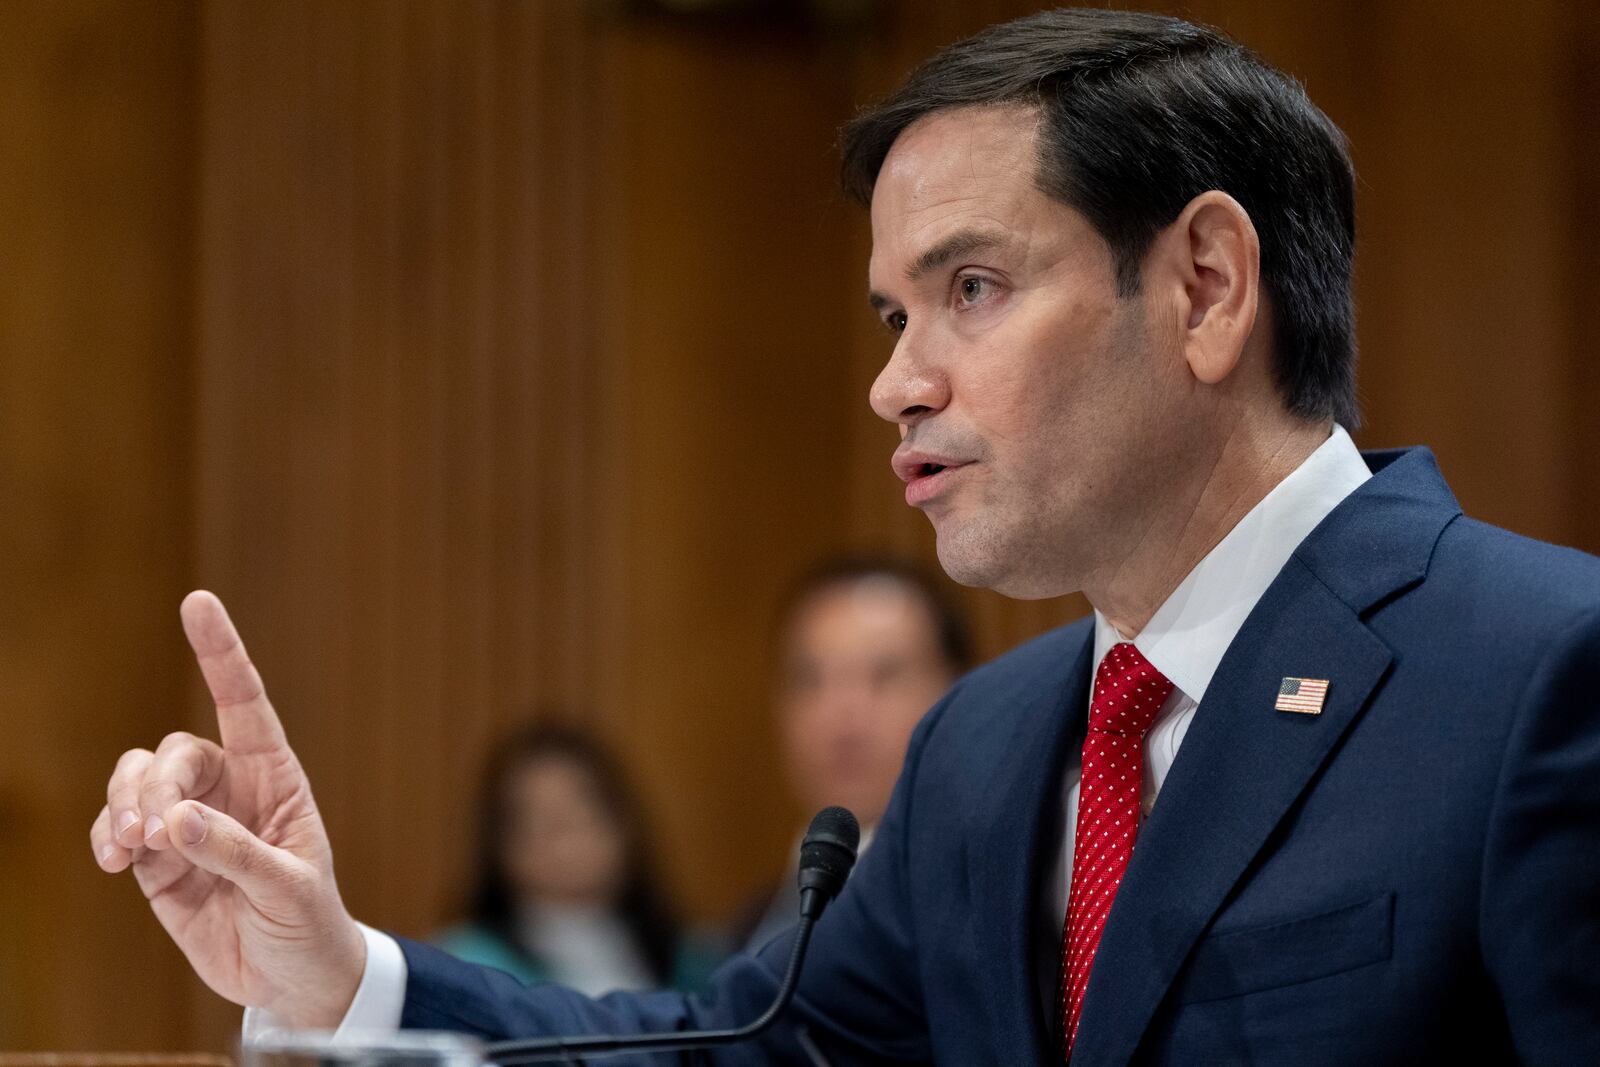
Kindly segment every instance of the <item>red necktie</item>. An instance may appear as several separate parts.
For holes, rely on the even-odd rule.
[[[1081,1006],[1100,939],[1116,893],[1131,856],[1139,821],[1143,774],[1143,736],[1149,729],[1174,686],[1129,642],[1112,646],[1098,668],[1091,703],[1088,730],[1082,753],[1082,774],[1074,843],[1073,866],[1062,947],[1062,1017],[1066,1048],[1069,1055],[1081,1020]]]

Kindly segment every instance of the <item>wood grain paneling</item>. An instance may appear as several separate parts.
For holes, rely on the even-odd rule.
[[[65,2],[0,5],[0,233],[5,234],[0,295],[0,698],[7,737],[0,753],[0,1048],[158,1047],[186,1030],[184,1003],[159,997],[158,989],[179,987],[185,968],[130,881],[101,875],[90,858],[86,830],[103,800],[106,776],[119,751],[178,726],[184,704],[183,645],[172,624],[188,571],[194,72],[194,14],[184,6]]]
[[[786,832],[794,814],[781,788],[767,710],[769,614],[780,589],[815,555],[848,539],[847,488],[839,474],[847,460],[849,354],[845,316],[861,275],[846,259],[849,216],[834,190],[828,143],[846,94],[814,45],[751,29],[707,37],[661,24],[611,23],[602,32],[603,77],[616,109],[606,137],[603,247],[611,251],[599,279],[607,328],[600,356],[617,374],[610,427],[621,456],[608,486],[625,590],[619,644],[605,653],[619,674],[607,716],[659,803],[666,856],[700,917],[731,911],[763,877],[775,855],[750,851]]]
[[[1564,240],[1568,199],[1564,139],[1574,118],[1563,109],[1561,57],[1570,44],[1554,4],[1512,8],[1485,6],[1470,21],[1453,16],[1453,4],[1421,3],[1377,7],[1367,48],[1373,68],[1365,81],[1368,143],[1379,149],[1357,153],[1363,176],[1363,388],[1370,422],[1363,441],[1431,443],[1465,508],[1477,516],[1543,538],[1570,543],[1577,535],[1566,440],[1572,431],[1561,403],[1574,355],[1563,306],[1571,262]],[[1430,37],[1437,43],[1426,49],[1410,43]]]
[[[559,5],[214,4],[206,8],[199,306],[198,576],[231,603],[316,787],[353,912],[392,929],[426,934],[459,890],[479,763],[506,723],[552,707],[587,719],[602,673],[597,618],[605,587],[596,505],[606,485],[596,462],[604,427],[589,337],[589,151],[574,69],[586,54],[581,22]]]
[[[1568,379],[1562,411],[1566,422],[1565,447],[1570,460],[1569,477],[1563,488],[1575,519],[1573,544],[1600,554],[1600,403],[1600,359],[1596,359],[1595,314],[1600,305],[1600,242],[1593,236],[1600,232],[1600,61],[1600,12],[1580,0],[1568,0],[1559,9],[1570,39],[1564,56],[1552,75],[1559,85],[1564,149],[1561,169],[1564,174],[1564,263],[1560,283],[1563,287]]]
[[[697,37],[506,9],[384,5],[354,19],[349,8],[238,5],[208,8],[201,262],[200,573],[232,603],[314,776],[357,912],[407,932],[426,932],[457,885],[475,771],[490,738],[510,719],[545,707],[598,724],[634,761],[658,810],[672,870],[702,917],[732,904],[761,870],[724,846],[772,822],[783,801],[760,788],[771,745],[746,742],[765,689],[760,656],[766,599],[839,518],[815,507],[826,456],[793,474],[785,434],[827,438],[843,345],[775,320],[791,283],[826,275],[841,255],[810,209],[829,200],[826,152],[787,188],[773,180],[789,141],[761,115],[812,107],[819,146],[835,109],[813,93],[826,80],[776,39],[756,39],[745,65],[719,69]],[[773,64],[788,65],[765,103],[740,90]],[[755,234],[783,249],[784,268],[760,264]],[[603,217],[590,224],[593,188],[609,190]],[[749,780],[708,790],[732,765]],[[728,544],[755,537],[762,551],[730,554]]]

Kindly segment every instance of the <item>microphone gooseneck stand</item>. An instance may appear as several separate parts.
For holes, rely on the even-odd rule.
[[[490,1044],[485,1050],[486,1060],[501,1067],[536,1062],[563,1062],[581,1064],[584,1058],[627,1052],[685,1051],[734,1044],[755,1037],[772,1026],[793,998],[813,927],[829,901],[840,891],[855,861],[860,829],[853,815],[845,809],[832,806],[814,817],[802,845],[799,874],[801,893],[800,917],[788,964],[774,1000],[762,1015],[743,1027],[627,1036],[615,1035],[588,1035],[520,1040]]]

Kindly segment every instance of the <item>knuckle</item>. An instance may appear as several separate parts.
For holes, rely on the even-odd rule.
[[[164,737],[158,746],[157,753],[161,755],[168,755],[194,746],[199,739],[188,731],[176,731],[168,734]]]
[[[133,750],[122,757],[107,785],[107,797],[113,806],[124,807],[133,802],[139,791],[152,754],[145,750]]]
[[[135,748],[124,752],[118,759],[115,770],[119,774],[130,774],[153,759],[154,753],[147,749],[141,748]]]
[[[223,837],[221,844],[222,848],[223,862],[229,870],[244,872],[253,872],[259,865],[258,856],[250,841],[244,836],[236,832],[228,832]]]
[[[175,783],[166,778],[146,779],[139,792],[139,796],[142,808],[153,811],[160,811],[181,797],[181,792]]]

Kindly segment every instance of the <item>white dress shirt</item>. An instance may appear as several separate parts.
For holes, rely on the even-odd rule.
[[[1247,617],[1302,541],[1341,501],[1371,476],[1347,431],[1336,425],[1328,440],[1271,491],[1197,564],[1133,640],[1135,647],[1175,686],[1147,736],[1143,798],[1145,813],[1150,810],[1217,667]],[[368,961],[356,997],[335,1036],[398,1029],[408,974],[403,955],[394,939],[364,926]],[[1077,759],[1067,771],[1063,784],[1064,832],[1048,888],[1041,898],[1048,929],[1061,930],[1070,880],[1081,766]],[[1111,646],[1126,639],[1096,610],[1093,657],[1096,667]],[[1053,1005],[1058,935],[1053,944],[1042,947],[1040,972],[1045,1002]],[[245,1012],[244,1037],[248,1041],[276,1025],[266,1013],[251,1009]],[[1087,717],[1090,693],[1077,705]]]

